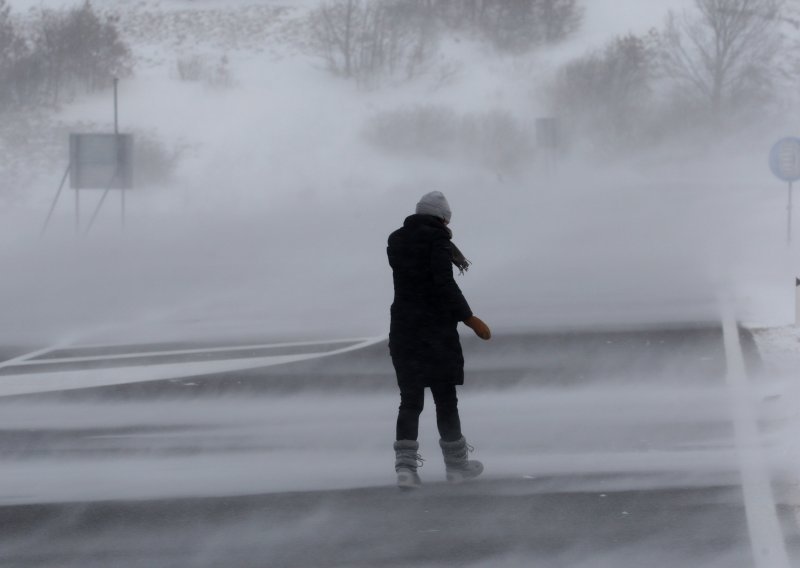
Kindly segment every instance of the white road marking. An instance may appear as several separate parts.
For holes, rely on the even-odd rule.
[[[47,354],[51,352],[60,350],[72,346],[83,337],[100,333],[119,328],[119,325],[100,325],[93,329],[86,330],[82,332],[76,332],[49,347],[44,348],[0,362],[0,369],[27,364],[27,361]]]
[[[6,396],[126,384],[189,377],[257,368],[320,358],[365,348],[387,339],[384,337],[362,339],[359,343],[334,350],[292,355],[280,355],[211,361],[161,364],[141,366],[30,373],[0,376],[0,396]],[[321,344],[330,344],[335,342],[317,342]]]
[[[109,355],[103,355],[76,357],[52,358],[38,359],[43,353],[33,356],[27,356],[22,360],[11,366],[30,366],[60,363],[74,363],[126,359],[145,358],[157,356],[189,355],[196,354],[231,352],[270,348],[299,347],[307,346],[311,347],[319,345],[335,345],[349,343],[364,342],[363,338],[361,339],[307,342],[268,344],[206,348],[175,350],[137,352]],[[72,345],[70,349],[90,349],[99,347],[76,346]],[[45,352],[53,352],[54,348],[50,348]]]
[[[7,367],[12,367],[27,364],[27,360],[39,357],[53,351],[66,347],[70,343],[66,342],[63,342],[58,344],[9,359],[4,361],[0,362],[0,369]]]
[[[258,346],[281,347],[311,346],[318,345],[349,343],[355,343],[365,341],[363,337],[346,338],[327,340],[315,340],[261,344]],[[100,343],[88,343],[84,344],[72,344],[68,346],[73,349],[90,349],[113,348],[122,348],[140,345],[140,344],[101,343]],[[222,347],[208,348],[208,350],[238,348],[246,349],[253,346],[232,346],[230,347]],[[160,353],[159,350],[154,353]]]
[[[748,382],[736,320],[730,309],[724,308],[722,317],[723,335],[727,366],[726,379],[729,387],[737,449],[749,534],[756,568],[791,568],[783,533],[777,514],[770,476],[762,450],[758,428],[757,417],[752,405],[752,395]]]

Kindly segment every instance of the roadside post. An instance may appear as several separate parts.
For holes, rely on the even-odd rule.
[[[121,228],[125,228],[126,204],[126,191],[133,188],[133,135],[119,133],[118,102],[118,81],[115,77],[114,82],[114,133],[71,133],[69,137],[69,162],[40,233],[44,235],[67,180],[70,186],[75,192],[75,232],[87,234],[94,223],[110,191],[119,190],[121,194]],[[86,226],[82,228],[80,191],[87,189],[99,189],[103,192]]]
[[[771,149],[769,157],[770,169],[775,176],[788,184],[787,203],[787,246],[791,247],[792,241],[793,201],[793,184],[800,179],[800,138],[792,137],[786,137],[776,142]],[[800,278],[795,277],[795,324],[800,326]]]

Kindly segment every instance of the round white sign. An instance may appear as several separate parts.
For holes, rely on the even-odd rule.
[[[787,137],[778,141],[772,148],[770,155],[770,167],[774,175],[780,179],[787,182],[792,182],[800,180],[800,139],[791,137]]]

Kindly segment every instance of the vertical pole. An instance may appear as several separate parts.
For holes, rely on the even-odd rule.
[[[800,278],[796,277],[795,282],[795,298],[796,302],[795,317],[795,325],[800,326]]]
[[[123,183],[121,190],[121,227],[123,231],[125,230],[126,218],[126,189]]]
[[[117,163],[116,167],[119,168],[121,147],[120,148],[119,132],[118,109],[118,85],[119,79],[115,77],[113,80],[114,88],[114,121],[115,143],[116,155]],[[126,207],[126,191],[123,185],[121,189],[121,226],[124,231],[125,227]]]
[[[80,235],[80,206],[79,193],[80,191],[76,186],[75,191],[75,227],[76,235]]]
[[[121,224],[123,231],[125,228],[125,190],[124,186],[121,190]]]
[[[787,244],[791,245],[792,237],[792,205],[793,183],[789,181],[788,190],[787,219]]]
[[[114,122],[115,134],[118,134],[118,82],[118,78],[114,78],[113,83],[114,81]]]
[[[791,247],[792,233],[792,204],[793,182],[790,181],[788,185],[787,225],[787,246]],[[800,325],[800,281],[796,276],[795,289],[795,325]]]

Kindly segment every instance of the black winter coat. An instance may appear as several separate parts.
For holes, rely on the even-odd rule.
[[[464,384],[464,361],[456,324],[472,316],[472,312],[453,276],[451,235],[443,221],[433,216],[416,214],[405,219],[404,225],[389,236],[387,251],[389,263],[392,268],[395,292],[391,312],[389,347],[400,388],[427,387],[439,384]]]

